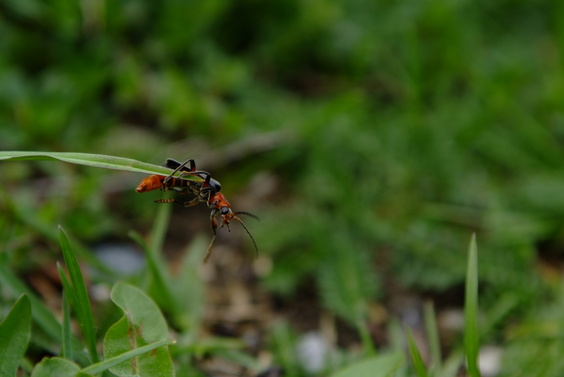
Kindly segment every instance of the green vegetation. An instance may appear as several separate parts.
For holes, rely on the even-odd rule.
[[[144,172],[122,164],[113,171],[70,161],[0,161],[0,319],[17,325],[20,336],[32,320],[30,343],[21,367],[29,376],[34,365],[60,364],[72,373],[118,373],[111,369],[86,370],[112,358],[98,349],[123,314],[124,302],[108,294],[116,287],[137,287],[155,302],[177,344],[168,347],[177,375],[204,375],[209,361],[226,360],[253,376],[271,366],[281,366],[289,376],[331,375],[363,363],[382,362],[398,377],[423,373],[446,376],[461,365],[463,350],[477,352],[477,341],[459,328],[444,336],[443,314],[465,306],[465,276],[470,268],[465,247],[474,232],[480,248],[479,273],[466,289],[479,288],[480,310],[466,312],[466,322],[481,345],[499,345],[503,355],[499,377],[539,375],[559,377],[564,373],[561,311],[564,307],[562,283],[564,192],[564,120],[561,103],[564,96],[564,3],[550,0],[486,1],[248,0],[172,1],[57,1],[9,0],[0,3],[0,151],[80,152],[133,159],[143,163]],[[211,236],[205,208],[173,208],[152,202],[164,193],[135,194],[136,183],[168,158],[196,160],[200,169],[210,171],[235,209],[256,213],[262,220],[249,225],[261,252],[255,261],[247,235],[237,226],[219,230],[217,246],[207,265],[200,262]],[[330,356],[319,371],[308,370],[294,351],[307,331],[317,331],[326,337]],[[99,246],[109,243],[136,247],[146,264],[129,275],[99,257]],[[429,349],[418,350],[425,365],[405,363],[399,356],[423,333]],[[413,298],[422,323],[404,323]],[[10,361],[0,369],[11,375],[16,365]],[[405,337],[402,324],[412,329],[414,337]],[[475,374],[475,360],[468,359],[469,373]],[[425,300],[434,302],[434,309],[423,310]],[[19,348],[10,348],[13,360],[21,354]],[[69,263],[69,248],[79,262]],[[64,255],[66,269],[56,267]],[[59,224],[68,234],[60,239]],[[58,357],[38,364],[44,356]],[[17,335],[8,331],[2,340]],[[23,334],[17,344],[28,343]]]

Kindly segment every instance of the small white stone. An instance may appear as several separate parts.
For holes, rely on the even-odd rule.
[[[329,348],[329,347],[325,339],[317,332],[307,332],[299,339],[296,351],[297,351],[297,358],[306,371],[313,373],[323,370],[326,360]]]
[[[501,367],[502,349],[498,346],[482,346],[479,352],[479,357],[478,364],[482,377],[493,377],[499,374]]]

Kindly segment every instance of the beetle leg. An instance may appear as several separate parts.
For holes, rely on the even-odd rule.
[[[211,255],[212,249],[214,245],[216,237],[218,224],[216,219],[215,216],[218,210],[214,209],[213,209],[210,215],[210,218],[212,227],[213,235],[212,239],[204,256],[203,261],[205,264]]]
[[[200,202],[199,198],[195,198],[189,201],[183,202],[182,202],[175,199],[159,199],[155,200],[155,202],[160,203],[172,203],[180,205],[184,207],[191,207],[196,205]]]
[[[195,162],[193,159],[189,159],[184,162],[176,167],[172,173],[163,180],[163,185],[167,185],[166,184],[169,180],[173,178],[176,173],[181,170],[188,164],[189,164],[189,169],[190,173],[194,172],[196,171],[196,167]],[[170,165],[177,164],[177,161],[171,159],[167,159],[165,166],[170,167]],[[180,175],[182,176],[184,173]]]

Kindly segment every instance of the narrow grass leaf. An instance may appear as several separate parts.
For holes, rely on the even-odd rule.
[[[27,348],[30,337],[31,329],[31,304],[29,299],[26,295],[22,295],[14,305],[4,320],[0,324],[0,376],[16,376],[17,370]]]
[[[82,370],[83,373],[98,374],[110,369],[113,367],[123,363],[126,361],[148,353],[158,348],[161,348],[169,345],[174,344],[174,341],[169,339],[158,341],[147,345],[136,348],[130,351],[128,351],[111,358],[108,358],[100,362],[90,365]]]
[[[94,362],[98,361],[98,357],[96,347],[96,337],[93,316],[90,301],[81,270],[67,237],[62,227],[59,227],[59,236],[65,262],[70,279],[70,284],[66,281],[67,296],[72,307],[75,313],[88,350],[91,357]],[[62,281],[67,280],[62,277]],[[64,274],[62,271],[60,271],[63,276]]]
[[[436,319],[436,316],[433,304],[430,301],[425,303],[424,308],[424,316],[425,328],[430,350],[432,363],[431,371],[437,371],[442,369],[441,361],[442,362],[441,350],[438,327]]]
[[[417,376],[420,377],[428,377],[427,369],[425,363],[424,363],[419,350],[416,344],[412,333],[410,329],[406,327],[406,334],[410,353],[414,368]]]
[[[464,311],[465,317],[464,346],[466,357],[468,372],[471,377],[480,377],[480,372],[478,366],[479,340],[478,333],[478,256],[475,233],[471,239],[468,255],[466,283],[465,296],[465,307]]]
[[[113,288],[111,294],[111,300],[123,310],[124,316],[109,329],[104,339],[104,354],[106,359],[117,357],[135,349],[160,341],[168,342],[168,331],[166,323],[156,304],[143,292],[137,288],[129,285],[118,283]],[[128,376],[135,375],[141,377],[167,377],[174,376],[173,364],[167,347],[162,346],[149,353],[143,353],[126,360],[110,368],[111,372],[119,376]]]
[[[385,354],[365,360],[355,363],[336,372],[330,375],[330,377],[389,377],[394,375],[395,373],[405,361],[402,353],[393,353],[389,354]]]
[[[0,160],[56,160],[76,164],[94,167],[148,174],[167,175],[171,173],[170,169],[165,167],[142,162],[132,159],[99,154],[64,152],[19,151],[0,151]],[[190,177],[183,177],[183,179],[190,179]]]
[[[68,301],[68,295],[64,292],[68,289],[64,288],[63,292],[62,301],[63,324],[62,325],[62,356],[67,359],[72,360],[74,359],[73,353],[72,342],[72,337],[70,309],[70,305]],[[59,276],[64,277],[65,281],[65,284],[69,284],[60,266],[61,265],[57,265],[59,272]]]

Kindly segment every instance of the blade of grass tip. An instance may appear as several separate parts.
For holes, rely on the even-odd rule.
[[[429,301],[424,304],[424,315],[425,327],[431,354],[432,364],[431,371],[438,371],[442,369],[441,361],[442,359],[440,346],[439,333],[436,318],[435,312],[433,304]]]
[[[356,323],[363,347],[364,352],[366,356],[372,357],[376,355],[377,353],[372,337],[368,328],[365,320],[358,320]]]
[[[412,332],[407,326],[405,330],[408,342],[408,346],[415,371],[418,377],[428,377],[427,370],[415,341]]]
[[[65,262],[70,278],[69,296],[71,305],[74,305],[73,310],[75,311],[80,328],[85,340],[87,348],[94,362],[98,362],[98,356],[96,346],[96,341],[94,321],[90,301],[81,270],[64,230],[59,225],[59,236]]]
[[[465,294],[465,307],[464,311],[465,317],[464,348],[465,349],[468,372],[471,377],[480,377],[480,372],[478,366],[479,340],[478,335],[478,263],[476,237],[474,233],[470,243],[468,254],[467,270]]]

